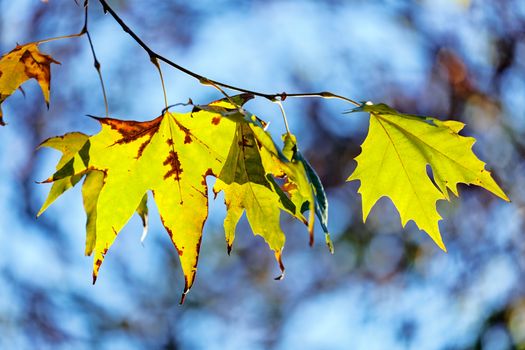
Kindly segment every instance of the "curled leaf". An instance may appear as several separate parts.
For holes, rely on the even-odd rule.
[[[5,125],[1,108],[1,104],[25,82],[30,79],[35,79],[40,86],[46,102],[49,106],[50,82],[51,77],[50,70],[51,63],[60,64],[50,56],[40,52],[37,43],[30,43],[25,45],[19,45],[14,49],[0,58],[0,125]]]

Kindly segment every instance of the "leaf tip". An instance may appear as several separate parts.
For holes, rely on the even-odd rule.
[[[325,233],[325,238],[326,244],[331,254],[335,254],[333,253],[335,252],[333,243],[328,232]]]
[[[280,280],[284,279],[285,275],[285,269],[284,265],[282,261],[282,250],[275,252],[275,257],[279,265],[280,271],[281,269],[281,274],[278,276],[273,279],[275,280]]]
[[[181,296],[179,303],[179,305],[183,305],[185,301],[186,297],[188,291],[184,291]]]
[[[437,239],[433,237],[432,238],[436,244],[443,252],[447,253],[447,249],[443,241],[439,235],[438,239]]]
[[[500,192],[502,193],[495,194],[499,197],[505,201],[510,203],[511,201],[509,197],[502,191]]]
[[[187,295],[191,287],[189,284],[188,279],[189,278],[185,277],[185,285],[184,290],[181,296],[179,303],[179,305],[183,305],[185,301]]]

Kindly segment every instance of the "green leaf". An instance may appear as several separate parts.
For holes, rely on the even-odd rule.
[[[436,201],[445,199],[449,200],[448,189],[458,196],[457,184],[461,183],[478,185],[507,201],[507,197],[485,168],[485,164],[471,151],[475,138],[460,136],[459,132],[465,124],[455,121],[443,121],[433,118],[402,114],[383,104],[375,105],[364,104],[351,112],[365,111],[370,113],[370,124],[368,134],[362,146],[362,153],[356,158],[357,167],[347,181],[357,180],[361,182],[359,192],[362,196],[363,220],[366,221],[372,207],[383,196],[389,197],[399,211],[402,225],[405,226],[408,221],[413,220],[420,229],[426,231],[440,248],[446,250],[439,229],[438,222],[441,218],[436,209]],[[434,183],[427,173],[427,164],[431,167]]]
[[[307,177],[313,189],[315,197],[315,212],[318,218],[322,228],[325,233],[325,241],[329,249],[332,254],[334,253],[334,247],[332,242],[330,236],[328,229],[328,200],[323,186],[319,177],[313,168],[307,160],[306,160],[298,149],[295,156],[298,162],[302,163],[306,172]]]
[[[262,236],[274,253],[282,272],[281,279],[284,273],[284,268],[281,258],[281,254],[285,241],[285,236],[280,226],[280,210],[290,210],[294,213],[295,207],[274,181],[270,182],[262,163],[259,146],[250,125],[245,122],[239,122],[237,126],[227,159],[214,187],[214,193],[224,192],[227,213],[224,223],[225,232],[228,249],[228,253],[230,253],[235,237],[236,226],[245,210],[247,218],[254,234]]]
[[[78,132],[69,133],[59,137],[54,137],[46,140],[40,144],[39,148],[44,147],[48,147],[53,148],[63,153],[63,154],[56,167],[57,170],[62,169],[67,163],[71,161],[74,157],[85,145],[88,140],[89,136]],[[41,215],[60,195],[78,183],[82,177],[82,174],[74,176],[67,176],[54,182],[46,200],[39,211],[37,217]]]

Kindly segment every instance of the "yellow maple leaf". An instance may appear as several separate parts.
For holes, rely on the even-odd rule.
[[[412,219],[420,229],[426,231],[441,249],[446,250],[439,229],[438,222],[441,218],[436,208],[436,201],[449,199],[448,189],[458,196],[457,184],[462,183],[479,185],[508,202],[508,198],[485,168],[485,163],[478,159],[471,149],[476,139],[458,135],[465,124],[455,121],[443,121],[433,118],[402,114],[383,104],[373,105],[365,104],[351,112],[364,111],[370,113],[370,124],[368,134],[362,146],[362,153],[356,158],[357,166],[353,174],[346,181],[359,180],[361,183],[359,191],[362,197],[363,219],[365,221],[375,203],[382,197],[389,197],[399,212],[403,227]],[[427,174],[427,164],[431,167],[434,183]]]

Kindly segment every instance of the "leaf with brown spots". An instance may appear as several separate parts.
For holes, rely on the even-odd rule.
[[[116,237],[136,210],[146,226],[147,206],[147,192],[151,191],[160,214],[160,218],[178,253],[186,282],[182,300],[193,284],[196,272],[203,227],[208,214],[208,197],[207,176],[220,174],[213,191],[224,191],[228,210],[224,225],[229,251],[233,243],[237,222],[245,210],[254,233],[262,236],[273,251],[284,276],[284,268],[281,258],[285,237],[279,225],[280,210],[285,211],[309,226],[312,235],[314,209],[318,199],[304,162],[299,159],[295,139],[285,142],[285,153],[278,149],[269,133],[264,130],[264,122],[244,110],[241,105],[252,97],[244,94],[213,102],[205,106],[195,106],[193,112],[184,114],[168,113],[148,122],[126,121],[109,118],[96,118],[103,128],[99,133],[90,137],[78,132],[50,139],[41,145],[60,150],[63,154],[56,171],[46,182],[55,182],[41,212],[61,194],[86,176],[82,190],[87,220],[86,254],[90,255],[94,250],[93,280],[95,281],[106,254]],[[283,189],[278,184],[275,178],[285,178]],[[311,211],[309,221],[302,214],[307,210]]]
[[[282,152],[275,144],[269,133],[265,131],[260,120],[244,110],[245,117],[238,124],[228,157],[214,188],[215,193],[223,191],[227,212],[224,225],[229,253],[233,244],[237,224],[244,211],[254,234],[262,236],[274,253],[282,272],[281,278],[284,274],[284,266],[281,260],[281,256],[285,241],[285,236],[280,226],[280,210],[285,211],[308,226],[310,235],[310,243],[313,244],[313,229],[315,212],[321,219],[321,223],[326,233],[327,242],[331,246],[327,230],[326,199],[324,191],[316,174],[298,152],[294,135],[288,134],[285,138],[285,148]],[[277,185],[275,178],[284,178],[283,189]],[[308,221],[302,214],[309,210]]]
[[[83,189],[84,205],[88,215],[86,249],[86,255],[95,251],[93,273],[95,281],[106,253],[113,243],[117,235],[135,212],[145,213],[145,193],[152,192],[163,223],[179,255],[185,278],[184,297],[194,282],[203,227],[208,214],[208,190],[206,176],[220,173],[227,156],[236,125],[232,118],[223,118],[220,114],[203,110],[185,114],[167,113],[153,120],[145,122],[126,121],[109,118],[96,118],[103,128],[100,132],[86,139],[82,134],[70,134],[45,142],[42,146],[50,146],[63,152],[63,157],[54,175],[44,182],[70,181],[60,187],[61,192],[54,191],[50,196],[52,200],[87,174]],[[213,122],[214,118],[221,119],[219,123]],[[50,203],[48,199],[43,209]]]
[[[283,135],[284,146],[282,150],[277,147],[274,142],[269,133],[265,131],[259,119],[250,115],[249,122],[250,127],[253,132],[261,151],[261,157],[266,173],[271,175],[276,178],[284,179],[284,183],[282,189],[289,197],[295,208],[293,215],[300,220],[307,224],[310,237],[310,245],[313,245],[314,237],[314,224],[315,214],[319,219],[322,227],[325,233],[325,239],[328,247],[332,253],[334,251],[328,230],[328,205],[326,195],[323,187],[318,176],[310,165],[298,150],[296,138],[293,134],[289,133]],[[308,210],[308,220],[302,215]]]
[[[37,43],[30,43],[25,45],[20,45],[0,58],[0,125],[5,125],[2,112],[1,105],[7,97],[13,93],[26,81],[30,79],[35,79],[40,86],[47,105],[49,106],[50,80],[51,79],[50,70],[51,63],[60,64],[50,56],[40,52]]]
[[[254,234],[262,236],[274,253],[284,275],[284,269],[281,259],[281,254],[285,241],[285,237],[279,222],[281,209],[289,212],[293,215],[295,211],[295,206],[270,176],[268,177],[262,163],[259,147],[254,136],[253,132],[247,123],[242,122],[237,124],[236,132],[225,164],[214,187],[215,194],[223,190],[227,211],[224,226],[228,250],[229,254],[234,241],[237,223],[245,211],[250,225]]]

